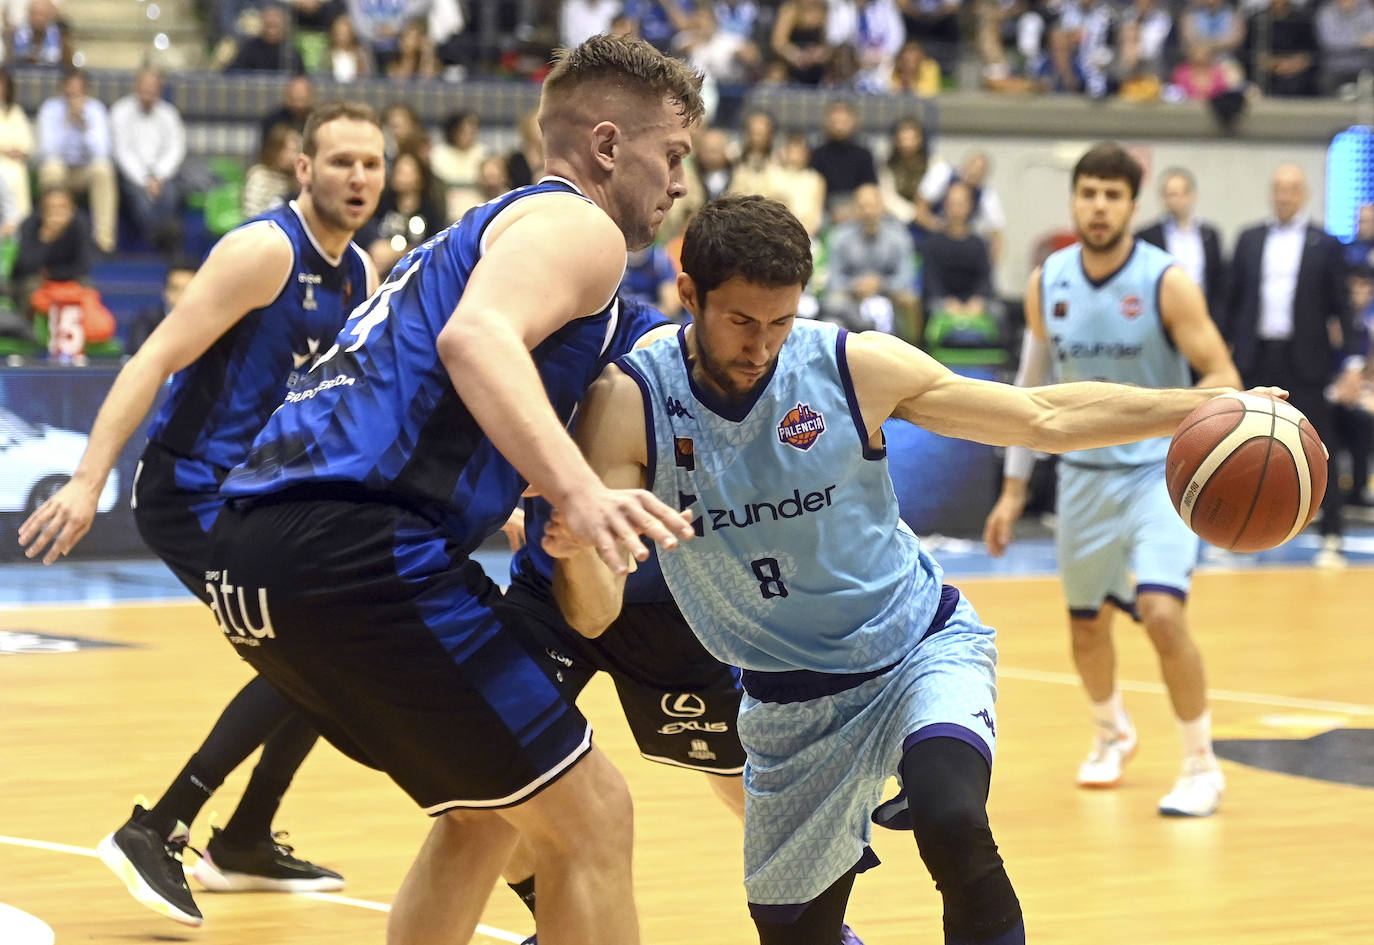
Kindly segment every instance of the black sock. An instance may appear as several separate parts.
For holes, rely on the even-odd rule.
[[[535,875],[531,876],[524,880],[516,883],[508,883],[509,886],[529,909],[532,915],[535,914]]]
[[[198,753],[192,757],[143,820],[144,825],[153,828],[162,836],[170,836],[178,821],[190,825],[204,805],[219,786],[221,781],[210,776]]]
[[[290,780],[281,780],[262,777],[256,770],[233,814],[222,830],[220,840],[229,846],[240,849],[257,845],[271,836],[271,824],[280,805],[281,799],[290,784]]]

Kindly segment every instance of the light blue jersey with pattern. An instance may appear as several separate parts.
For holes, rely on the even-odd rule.
[[[782,348],[773,372],[748,403],[729,405],[691,380],[684,328],[675,343],[661,342],[633,352],[616,362],[638,382],[645,397],[650,488],[664,503],[695,511],[697,537],[659,558],[667,583],[690,625],[713,656],[733,666],[767,672],[801,669],[833,673],[857,673],[889,666],[907,655],[931,622],[939,602],[942,572],[900,517],[884,451],[869,448],[850,377],[845,350],[848,333],[824,323],[798,322]]]
[[[1044,263],[1041,282],[1042,316],[1052,347],[1054,379],[1059,382],[1098,380],[1155,388],[1192,386],[1188,360],[1177,350],[1162,323],[1158,298],[1163,275],[1176,260],[1166,252],[1137,238],[1124,265],[1104,280],[1094,281],[1084,272],[1080,244],[1054,252]],[[1095,466],[1124,466],[1163,462],[1170,438],[1161,437],[1115,446],[1066,453],[1063,458],[1070,463]]]

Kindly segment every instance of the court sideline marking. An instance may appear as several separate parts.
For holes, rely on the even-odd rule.
[[[0,843],[9,845],[90,858],[99,858],[96,850],[77,846],[47,841],[0,835]],[[386,913],[390,911],[390,905],[331,893],[315,892],[292,893],[298,897]],[[502,942],[519,943],[524,942],[527,936],[480,924],[476,928],[476,933]]]

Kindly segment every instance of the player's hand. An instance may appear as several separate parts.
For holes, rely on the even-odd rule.
[[[1025,498],[1009,495],[1004,492],[992,509],[985,522],[983,537],[990,555],[994,557],[1002,556],[1012,541],[1014,524],[1024,512]]]
[[[666,551],[674,549],[680,541],[691,540],[693,530],[688,517],[662,502],[649,491],[641,489],[610,489],[603,488],[579,500],[566,503],[561,508],[561,527],[566,529],[566,537],[556,539],[594,548],[601,559],[615,575],[629,574],[631,560],[643,562],[649,557],[649,550],[639,536],[644,535]]]
[[[509,543],[512,553],[519,551],[526,541],[525,528],[525,515],[523,509],[516,508],[501,529]]]
[[[17,537],[20,545],[26,547],[26,556],[33,559],[48,549],[42,563],[50,565],[60,557],[67,555],[89,530],[96,513],[100,490],[70,481],[42,504],[19,528]]]
[[[1270,386],[1265,387],[1255,387],[1248,390],[1244,393],[1285,401],[1289,400],[1289,393],[1286,389]]]

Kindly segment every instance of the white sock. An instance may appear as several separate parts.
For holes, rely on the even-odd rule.
[[[1130,722],[1125,712],[1122,698],[1119,690],[1113,690],[1112,694],[1107,700],[1092,703],[1092,715],[1094,723],[1100,730],[1117,733],[1126,733],[1130,728]]]
[[[1211,720],[1210,709],[1205,709],[1201,715],[1190,721],[1178,720],[1185,757],[1200,755],[1211,757],[1213,753],[1211,730]]]

